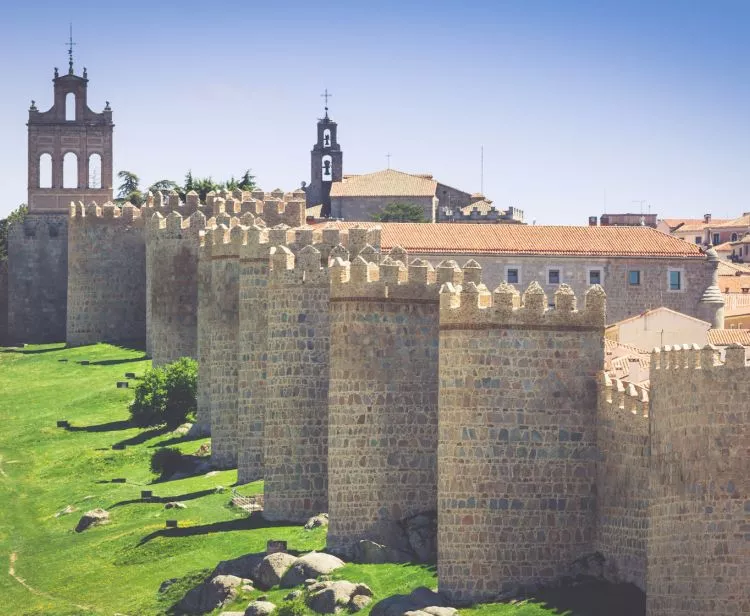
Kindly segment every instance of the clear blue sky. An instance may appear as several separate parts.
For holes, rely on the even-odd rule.
[[[115,120],[115,170],[135,171],[146,185],[163,178],[181,180],[187,170],[222,179],[250,167],[264,189],[293,189],[309,177],[309,156],[322,106],[321,91],[331,90],[331,117],[338,122],[346,174],[384,169],[390,151],[392,167],[411,172],[430,172],[443,182],[471,192],[480,189],[480,146],[484,145],[484,192],[500,206],[514,205],[525,210],[529,222],[585,224],[589,215],[640,209],[634,200],[646,200],[660,216],[734,216],[750,209],[750,2],[721,0],[627,1],[523,0],[475,2],[406,1],[202,2],[79,2],[7,2],[0,3],[0,53],[6,72],[0,106],[0,183],[3,187],[0,216],[26,200],[26,119],[31,98],[43,111],[51,105],[53,66],[65,71],[68,22],[74,22],[76,69],[89,68],[89,105],[98,112],[110,100]]]

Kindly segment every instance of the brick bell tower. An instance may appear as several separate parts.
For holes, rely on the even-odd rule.
[[[330,194],[332,183],[341,181],[343,177],[343,155],[337,139],[337,124],[329,119],[327,99],[333,96],[326,91],[322,96],[326,99],[324,118],[318,120],[317,127],[317,141],[311,152],[311,182],[305,189],[307,207],[322,204],[321,216],[326,217],[330,216],[331,208]]]
[[[61,76],[56,67],[54,75],[54,103],[48,111],[40,112],[33,100],[29,110],[28,131],[28,204],[30,213],[67,213],[71,201],[94,202],[101,204],[113,199],[112,143],[113,123],[109,101],[101,113],[92,112],[87,103],[87,72],[84,67],[81,77],[73,72],[72,37],[69,49],[69,66],[67,74]]]

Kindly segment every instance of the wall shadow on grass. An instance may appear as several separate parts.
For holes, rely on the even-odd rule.
[[[245,518],[183,528],[165,528],[151,533],[145,536],[139,541],[138,546],[144,545],[152,540],[160,537],[169,538],[175,538],[195,536],[224,532],[251,530],[284,526],[288,526],[289,523],[269,521],[265,520],[259,512],[255,512]]]
[[[33,355],[59,351],[64,350],[68,347],[63,342],[60,346],[56,346],[52,348],[36,349],[25,349],[21,347],[13,347],[3,348],[0,352],[5,353],[9,353],[27,355]]]
[[[166,427],[161,427],[142,431],[138,434],[130,438],[119,441],[113,445],[113,448],[119,448],[141,444],[150,439],[162,435],[169,431]]]
[[[134,358],[124,359],[101,360],[99,361],[92,361],[88,364],[94,366],[108,366],[138,362],[141,362],[149,359],[146,355],[142,355],[144,356]]]
[[[547,608],[556,610],[562,614],[572,613],[578,616],[600,616],[604,613],[608,616],[646,616],[646,598],[645,593],[633,584],[620,583],[616,584],[596,580],[579,584],[539,590],[533,597],[529,597],[529,601],[539,603]]]
[[[73,426],[71,425],[65,428],[66,431],[73,432],[81,431],[88,432],[101,432],[116,431],[134,428],[135,426],[128,420],[121,420],[119,421],[115,421],[87,426]]]
[[[215,489],[206,489],[193,492],[171,496],[154,496],[149,499],[134,499],[119,501],[107,508],[110,509],[132,504],[162,504],[170,502],[180,502],[193,500],[215,494]]]

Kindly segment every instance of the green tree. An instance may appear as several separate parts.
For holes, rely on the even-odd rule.
[[[117,202],[122,203],[129,202],[134,205],[139,206],[143,203],[144,198],[139,186],[140,179],[137,175],[131,172],[123,170],[118,172],[118,177],[121,181],[118,191]]]
[[[237,187],[241,190],[247,191],[251,191],[256,188],[255,176],[251,174],[249,169],[247,169],[242,176],[238,182]]]
[[[193,178],[193,186],[192,190],[196,191],[199,195],[201,202],[205,202],[206,196],[209,192],[222,190],[222,185],[213,181],[213,180],[210,176],[206,178]]]
[[[135,398],[130,407],[131,420],[137,427],[149,427],[165,425],[169,428],[175,428],[196,412],[197,376],[197,361],[184,357],[172,363],[148,370],[135,389]]]
[[[427,222],[422,207],[412,203],[408,203],[394,202],[389,204],[379,212],[372,215],[372,220],[380,222],[415,222],[420,223]]]
[[[163,179],[156,182],[151,185],[147,190],[153,193],[160,191],[164,193],[174,191],[180,192],[181,188],[176,182],[167,179]]]
[[[23,202],[4,219],[0,219],[0,261],[4,261],[7,260],[8,252],[8,235],[11,224],[16,223],[21,224],[28,212],[28,206]]]

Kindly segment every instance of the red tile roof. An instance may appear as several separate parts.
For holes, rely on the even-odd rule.
[[[429,174],[411,174],[391,169],[360,175],[345,175],[342,182],[332,182],[330,197],[434,197],[437,189],[437,182]]]
[[[382,226],[381,246],[385,251],[397,245],[410,252],[421,254],[493,254],[595,256],[653,257],[662,258],[705,258],[697,246],[660,232],[650,227],[610,226],[468,225],[457,223],[400,223],[344,222],[317,222],[315,227],[321,228],[328,224],[344,231],[358,225],[366,227]]]
[[[727,346],[731,344],[736,343],[746,346],[750,346],[750,330],[746,329],[712,329],[708,331],[708,343],[718,346]]]

